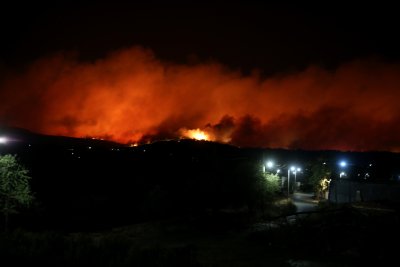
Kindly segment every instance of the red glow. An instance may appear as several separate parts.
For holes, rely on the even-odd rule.
[[[246,76],[215,63],[192,65],[172,65],[161,62],[149,51],[137,47],[115,53],[93,63],[82,63],[63,55],[42,59],[33,64],[23,73],[16,73],[0,80],[0,123],[27,128],[42,133],[80,137],[88,136],[113,140],[125,143],[134,143],[163,138],[178,138],[182,136],[182,129],[199,129],[207,134],[209,140],[232,143],[243,146],[254,146],[313,149],[368,150],[381,150],[400,151],[400,106],[398,102],[400,95],[400,66],[372,60],[350,62],[331,72],[312,66],[302,72],[262,79],[257,76]]]
[[[184,129],[181,132],[183,137],[198,140],[211,140],[208,134],[203,131],[199,129],[192,129],[188,130]]]

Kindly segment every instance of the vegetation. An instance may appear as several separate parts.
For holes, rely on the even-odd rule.
[[[33,199],[29,184],[30,176],[28,176],[28,170],[23,167],[17,160],[16,156],[10,155],[0,156],[0,209],[4,216],[4,227],[7,232],[8,225],[9,215],[13,213],[17,213],[18,209],[21,207],[29,205]]]
[[[315,161],[311,168],[311,174],[309,178],[309,182],[310,182],[316,195],[317,199],[322,199],[326,196],[325,195],[329,188],[329,183],[331,179],[332,170],[331,169],[324,159],[317,159],[319,160]]]
[[[35,232],[21,230],[0,234],[0,257],[4,265],[11,263],[16,266],[35,263],[45,266],[194,266],[329,266],[375,266],[388,265],[396,259],[397,255],[395,244],[400,237],[398,225],[400,217],[398,211],[386,209],[372,209],[368,207],[333,207],[327,206],[316,212],[297,217],[295,222],[289,220],[285,217],[269,220],[240,229],[232,227],[232,223],[228,221],[224,224],[184,219],[165,220],[132,225],[101,232],[64,233],[47,231]]]
[[[102,147],[86,143],[79,145],[73,143],[55,142],[50,145],[21,144],[6,149],[14,149],[30,171],[32,181],[26,170],[12,156],[25,180],[20,185],[28,200],[14,203],[13,211],[18,211],[32,200],[29,183],[40,206],[13,218],[13,230],[0,234],[0,257],[4,264],[21,265],[36,263],[46,266],[291,266],[362,266],[374,261],[382,263],[396,253],[388,242],[395,242],[400,236],[398,228],[399,218],[398,211],[373,212],[373,208],[330,207],[329,201],[320,206],[321,210],[310,214],[294,214],[296,206],[280,192],[280,180],[277,175],[261,170],[259,153],[220,144],[180,140],[179,142],[161,142],[132,148],[122,147],[114,148],[115,143]],[[315,156],[306,159],[314,165],[304,168],[301,178],[307,178],[317,192],[322,192],[318,184],[325,179],[329,179],[331,172],[322,159],[315,162]],[[12,173],[9,168],[2,167],[2,173]]]
[[[265,187],[267,192],[268,197],[271,199],[275,198],[279,193],[281,189],[280,184],[281,179],[277,174],[269,173],[265,173],[265,179],[266,183]]]

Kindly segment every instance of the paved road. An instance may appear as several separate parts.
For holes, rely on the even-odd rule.
[[[313,195],[312,193],[308,193],[296,192],[291,197],[294,204],[295,204],[297,208],[297,212],[305,212],[312,211],[316,210],[317,206],[317,201],[313,199]]]

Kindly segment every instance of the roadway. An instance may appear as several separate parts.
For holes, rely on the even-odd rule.
[[[292,200],[297,209],[297,212],[306,212],[315,211],[317,208],[318,201],[317,201],[313,198],[314,194],[313,193],[295,192],[291,197]]]

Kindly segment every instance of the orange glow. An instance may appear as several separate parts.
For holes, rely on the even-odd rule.
[[[183,136],[184,137],[197,140],[210,140],[209,136],[203,131],[199,129],[194,129],[190,130],[183,130],[182,134]]]
[[[256,75],[246,75],[217,63],[193,64],[189,65],[166,63],[158,60],[152,52],[139,47],[134,47],[113,53],[95,62],[82,62],[63,54],[39,60],[23,71],[19,70],[0,77],[0,124],[26,128],[40,133],[78,137],[91,137],[130,144],[145,143],[161,139],[178,139],[183,136],[182,129],[197,129],[205,134],[187,137],[230,143],[240,146],[255,146],[275,148],[359,150],[379,150],[400,151],[400,65],[369,59],[351,62],[342,65],[333,70],[326,70],[313,65],[300,72],[267,77]]]

